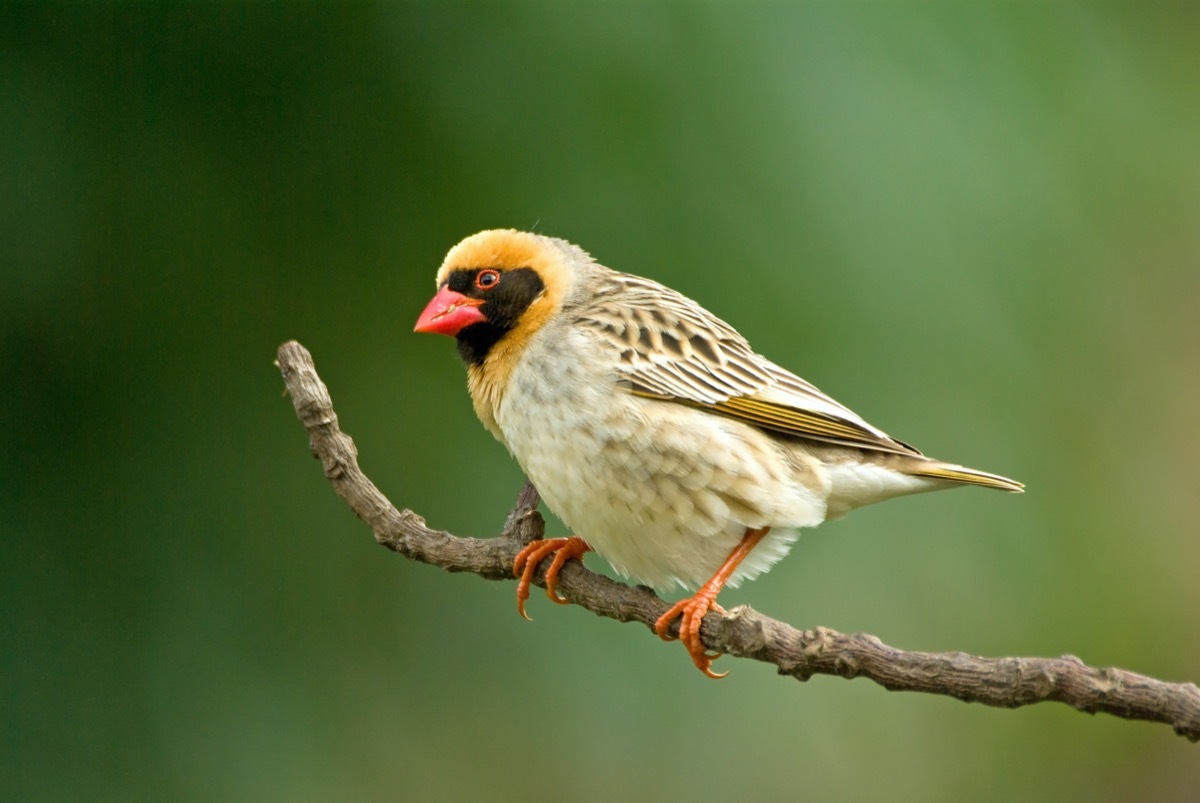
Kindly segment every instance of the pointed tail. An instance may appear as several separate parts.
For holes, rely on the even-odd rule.
[[[973,485],[1020,493],[1024,491],[1024,485],[1017,481],[998,475],[972,469],[957,465],[932,461],[914,467],[906,472],[916,476],[926,477],[964,484]]]

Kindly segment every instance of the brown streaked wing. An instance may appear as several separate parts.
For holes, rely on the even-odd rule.
[[[605,291],[594,302],[576,312],[578,323],[611,344],[620,358],[614,362],[619,384],[639,396],[701,408],[777,433],[841,445],[916,456],[919,451],[888,436],[809,383],[757,354],[737,331],[692,300],[655,282],[618,272],[605,278]]]

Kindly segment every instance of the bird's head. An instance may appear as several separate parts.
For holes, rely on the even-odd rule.
[[[457,339],[459,355],[470,365],[481,364],[501,341],[514,345],[526,341],[560,310],[571,274],[570,261],[574,247],[556,239],[514,230],[488,230],[469,236],[449,251],[437,275],[437,292],[417,320],[413,331],[448,335]]]

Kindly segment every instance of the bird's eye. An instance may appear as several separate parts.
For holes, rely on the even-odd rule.
[[[500,274],[498,271],[489,269],[480,271],[475,278],[475,284],[476,288],[483,290],[489,289],[496,285],[500,280]]]

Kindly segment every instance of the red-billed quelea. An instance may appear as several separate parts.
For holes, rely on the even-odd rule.
[[[489,230],[468,237],[450,250],[436,277],[437,292],[418,319],[415,330],[452,336],[467,367],[470,396],[482,424],[507,447],[550,508],[576,535],[533,542],[517,557],[518,605],[523,615],[531,577],[542,559],[554,555],[546,580],[548,596],[559,602],[554,583],[564,562],[594,549],[624,575],[663,590],[678,585],[698,592],[673,606],[655,625],[664,639],[673,621],[681,617],[679,634],[696,666],[716,678],[698,630],[722,587],[758,576],[786,554],[801,528],[813,527],[858,507],[900,496],[968,484],[1019,492],[1024,486],[1004,477],[935,460],[894,439],[807,382],[756,353],[742,335],[694,301],[654,281],[608,269],[565,240],[513,230]]]

